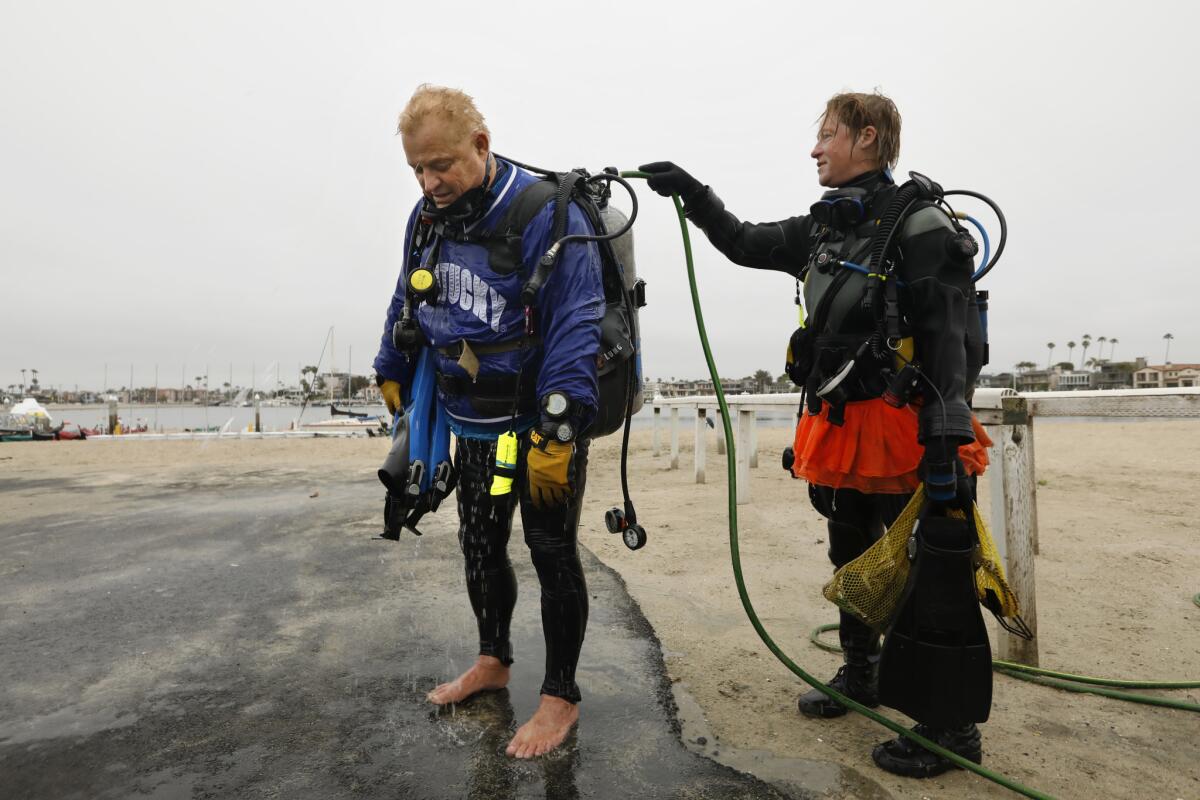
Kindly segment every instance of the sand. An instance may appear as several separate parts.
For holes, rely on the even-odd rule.
[[[1039,420],[1036,445],[1041,552],[1036,561],[1041,666],[1092,675],[1145,679],[1200,680],[1200,611],[1190,599],[1200,590],[1200,557],[1195,530],[1200,511],[1200,422],[1091,422]],[[709,741],[692,749],[800,759],[832,762],[856,780],[832,782],[829,797],[1010,797],[1011,792],[962,771],[922,782],[892,777],[870,764],[870,747],[891,734],[873,722],[853,715],[833,721],[810,720],[797,714],[794,700],[806,687],[773,657],[748,624],[734,585],[729,555],[724,458],[709,439],[707,484],[693,480],[690,428],[678,470],[669,470],[669,456],[651,454],[649,431],[633,436],[629,478],[650,543],[633,553],[603,528],[603,511],[620,501],[617,436],[594,444],[580,541],[620,574],[662,642],[668,674],[702,711]],[[1059,798],[1200,798],[1200,717],[1187,712],[1070,693],[996,676],[993,716],[983,727],[986,767]],[[7,443],[0,446],[0,481],[20,475],[29,489],[0,494],[0,517],[9,522],[55,512],[45,499],[48,485],[67,476],[93,489],[88,502],[120,502],[122,487],[164,485],[199,476],[213,485],[276,485],[284,479],[317,493],[331,471],[372,481],[387,442],[377,439],[272,441]],[[752,504],[739,506],[741,555],[750,595],[769,633],[799,664],[822,678],[831,677],[840,660],[808,643],[810,629],[837,618],[819,590],[830,574],[823,521],[808,503],[805,487],[778,468],[778,454],[791,436],[783,429],[760,430],[760,467],[752,471]],[[1182,690],[1162,694],[1200,703],[1200,690]],[[518,536],[512,557],[523,558]]]

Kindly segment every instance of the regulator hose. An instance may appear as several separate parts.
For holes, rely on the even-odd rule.
[[[682,203],[678,195],[672,195],[681,230],[693,309],[698,333],[721,413],[723,430],[725,435],[728,478],[727,493],[731,561],[737,590],[745,612],[756,633],[776,658],[803,681],[840,704],[869,718],[901,736],[908,738],[959,766],[984,777],[1021,795],[1039,800],[1054,800],[1050,795],[1025,786],[1007,777],[972,762],[838,692],[815,678],[792,660],[771,637],[762,624],[748,595],[741,567],[737,525],[736,482],[736,449],[728,408],[708,339],[699,298],[689,233]],[[623,171],[621,177],[647,179],[650,174],[638,171]]]
[[[540,260],[532,275],[521,288],[520,298],[522,305],[531,306],[555,265],[562,248],[570,242],[598,242],[615,240],[629,231],[637,217],[638,209],[636,195],[630,185],[618,176],[604,173],[586,179],[577,173],[570,173],[560,182],[557,193],[552,236],[557,238]],[[603,180],[616,181],[626,188],[632,201],[630,214],[624,225],[618,231],[599,234],[574,234],[562,235],[566,228],[569,200],[572,190],[579,182],[592,183]]]
[[[974,217],[967,215],[963,215],[963,218],[972,224],[978,230],[983,242],[983,255],[980,268],[972,275],[972,281],[977,282],[990,267],[990,239],[986,230],[982,224]]]
[[[944,191],[944,196],[953,196],[958,195],[971,197],[980,200],[988,205],[996,216],[1000,227],[1000,236],[995,254],[972,276],[972,282],[977,282],[993,268],[1003,253],[1007,239],[1007,224],[1005,216],[999,206],[990,198],[978,192],[960,189]]]

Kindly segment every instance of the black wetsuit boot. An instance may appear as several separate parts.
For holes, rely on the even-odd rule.
[[[936,776],[958,766],[942,756],[925,749],[917,743],[905,737],[898,737],[875,746],[872,755],[873,760],[882,770],[906,777],[922,778]],[[919,723],[911,730],[976,764],[982,763],[981,734],[974,722],[958,728],[940,728]]]
[[[831,688],[868,707],[877,707],[879,702],[876,686],[876,673],[879,638],[871,629],[849,614],[842,612],[839,633],[845,663],[828,683]],[[847,714],[846,708],[816,688],[800,696],[798,703],[799,711],[805,715],[823,718],[834,718]]]
[[[836,490],[822,486],[810,486],[810,498],[815,508],[828,519],[829,557],[834,567],[838,569],[860,555],[881,536],[887,524],[894,520],[907,501],[907,495],[868,495],[852,490]],[[839,638],[843,650],[844,664],[829,682],[829,686],[853,700],[869,707],[879,706],[876,669],[878,659],[879,635],[869,627],[847,612],[840,612]],[[798,710],[805,715],[822,718],[840,717],[846,713],[846,708],[818,690],[814,689],[799,697]]]

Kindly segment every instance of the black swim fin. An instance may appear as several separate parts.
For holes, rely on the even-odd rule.
[[[393,440],[392,445],[384,462],[377,472],[378,477],[388,491],[403,495],[407,487],[410,469],[409,444],[409,426],[407,413],[400,411],[394,421]]]
[[[384,523],[384,531],[373,538],[392,541],[399,541],[400,533],[406,526],[408,514],[408,509],[401,500],[388,491],[385,496]],[[419,531],[413,529],[417,535],[421,535]]]
[[[894,619],[887,630],[879,663],[879,695],[881,703],[902,712],[920,722],[942,728],[956,728],[989,719],[992,690],[991,651],[975,588],[973,556],[976,537],[972,520],[929,515],[920,519],[909,541],[910,573]]]

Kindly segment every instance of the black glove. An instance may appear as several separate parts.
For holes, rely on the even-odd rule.
[[[927,442],[919,467],[919,474],[925,484],[926,492],[929,500],[935,503],[966,509],[970,507],[971,497],[969,480],[958,454],[958,437],[935,437]]]
[[[646,163],[638,168],[641,172],[650,173],[651,177],[647,178],[647,184],[651,190],[665,197],[669,197],[674,194],[679,195],[682,200],[686,201],[705,188],[701,183],[680,167],[669,161]]]

